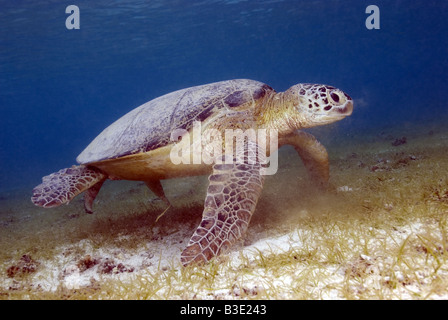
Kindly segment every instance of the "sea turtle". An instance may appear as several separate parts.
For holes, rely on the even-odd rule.
[[[205,262],[223,252],[244,235],[262,190],[264,179],[262,172],[268,153],[267,148],[248,135],[244,143],[231,150],[232,156],[229,161],[229,150],[224,150],[224,141],[219,140],[218,146],[223,149],[222,153],[207,151],[213,161],[194,163],[173,163],[173,149],[190,142],[203,147],[202,156],[210,143],[200,135],[200,141],[194,136],[195,124],[199,122],[201,132],[212,129],[224,136],[224,130],[270,130],[278,135],[278,143],[273,150],[285,144],[294,146],[313,180],[319,185],[326,188],[329,177],[328,153],[314,136],[299,129],[332,123],[350,115],[353,109],[353,101],[346,93],[332,86],[313,84],[296,84],[284,92],[277,92],[266,84],[254,80],[238,79],[197,86],[169,93],[148,102],[131,111],[112,124],[96,137],[76,159],[79,164],[44,177],[41,184],[34,188],[31,200],[35,205],[48,208],[67,203],[80,193],[85,192],[84,206],[87,213],[92,213],[92,204],[106,178],[142,181],[160,198],[168,204],[160,180],[178,177],[209,174],[209,183],[201,222],[181,256],[183,265]],[[197,157],[197,148],[191,148],[187,157]]]

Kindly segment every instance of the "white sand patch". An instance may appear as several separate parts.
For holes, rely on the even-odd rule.
[[[132,250],[125,250],[119,247],[98,247],[90,240],[83,240],[71,245],[59,247],[53,259],[41,262],[39,269],[32,277],[32,287],[47,291],[54,291],[61,288],[70,289],[77,289],[110,280],[118,280],[122,283],[131,284],[136,281],[149,284],[156,275],[162,282],[154,297],[158,298],[205,299],[237,299],[247,297],[265,296],[280,299],[293,299],[298,292],[307,292],[309,296],[318,299],[345,299],[341,288],[355,292],[364,292],[368,290],[382,290],[386,287],[390,297],[396,297],[400,299],[410,299],[429,296],[433,299],[448,299],[448,293],[437,295],[426,291],[435,277],[448,277],[448,266],[442,265],[437,273],[428,266],[418,270],[413,270],[416,276],[410,277],[403,268],[403,264],[397,264],[393,257],[369,255],[356,251],[359,244],[353,243],[353,258],[343,263],[330,262],[319,250],[318,243],[319,235],[309,230],[295,229],[289,233],[256,241],[252,244],[241,249],[231,251],[217,262],[216,277],[206,288],[200,281],[186,281],[181,275],[180,255],[188,240],[182,232],[177,232],[154,241],[144,243]],[[420,233],[427,225],[419,221],[397,229],[393,236],[377,229],[378,247],[385,241],[391,246],[402,243],[412,236]],[[296,252],[306,253],[307,249],[322,255],[320,264],[308,265],[306,258],[298,258],[297,263],[290,263],[274,270],[269,267],[269,263],[263,264],[263,258],[267,261],[283,254],[287,255]],[[15,285],[13,279],[8,279],[1,284],[6,289]],[[422,255],[422,266],[427,265],[428,255]],[[205,274],[198,269],[198,277]],[[358,277],[358,273],[363,273],[363,278]],[[117,287],[117,292],[125,289]],[[389,274],[384,270],[392,270]],[[164,285],[163,280],[169,283]]]

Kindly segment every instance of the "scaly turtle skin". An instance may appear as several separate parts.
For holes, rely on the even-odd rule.
[[[209,181],[202,220],[181,257],[183,265],[205,262],[223,252],[244,235],[262,190],[264,179],[262,172],[267,150],[252,139],[232,150],[233,162],[223,162],[226,154],[222,143],[224,157],[210,162],[174,164],[170,156],[173,148],[188,142],[198,143],[205,149],[210,146],[206,142],[194,140],[194,122],[200,121],[202,133],[211,128],[224,135],[225,129],[258,129],[275,130],[278,134],[278,147],[287,144],[294,146],[305,165],[313,181],[325,189],[329,178],[329,166],[327,151],[311,134],[297,130],[331,123],[342,119],[352,113],[353,101],[347,94],[331,86],[312,84],[298,84],[279,94],[266,84],[251,80],[240,79],[218,82],[176,91],[150,101],[124,115],[98,135],[77,158],[79,165],[64,169],[43,178],[42,183],[33,189],[32,202],[38,206],[48,208],[67,203],[80,193],[85,192],[85,211],[92,214],[92,204],[106,178],[144,181],[153,192],[169,205],[160,181],[168,178],[208,174]],[[183,130],[184,134],[180,142],[171,136],[177,130]],[[196,150],[189,155],[194,159]],[[206,150],[211,158],[215,155]]]

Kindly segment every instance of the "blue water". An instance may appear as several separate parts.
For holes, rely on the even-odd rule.
[[[185,87],[234,78],[248,78],[265,82],[280,92],[299,82],[326,83],[343,89],[355,99],[355,110],[352,116],[339,124],[345,128],[361,134],[364,128],[390,126],[405,122],[437,121],[447,119],[448,57],[448,1],[378,1],[345,0],[341,1],[183,0],[68,1],[0,0],[0,191],[34,186],[39,183],[42,176],[74,164],[76,157],[93,138],[108,125],[126,112],[155,97]],[[65,8],[73,3],[80,8],[80,30],[67,30]],[[380,8],[380,30],[367,30],[365,9],[371,3]]]

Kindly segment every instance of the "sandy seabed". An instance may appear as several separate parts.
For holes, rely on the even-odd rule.
[[[180,255],[200,221],[208,177],[182,178],[163,182],[166,194],[174,206],[159,216],[167,208],[141,182],[107,181],[94,204],[95,214],[84,214],[81,196],[75,199],[69,205],[49,210],[34,207],[29,200],[31,189],[0,194],[0,299],[448,299],[448,130],[442,126],[430,125],[418,127],[405,125],[398,128],[372,131],[361,136],[357,133],[338,133],[336,127],[313,131],[329,150],[331,165],[331,189],[326,193],[313,187],[295,151],[287,147],[280,151],[278,174],[267,177],[262,195],[246,236],[227,253],[204,266],[183,268],[180,263]]]

